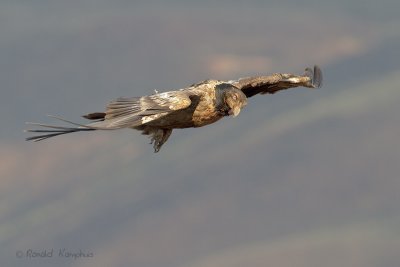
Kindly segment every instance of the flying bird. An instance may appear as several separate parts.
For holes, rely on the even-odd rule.
[[[46,129],[29,129],[25,131],[39,134],[26,138],[26,140],[40,141],[51,137],[74,132],[104,130],[114,130],[124,128],[132,128],[140,131],[145,135],[149,135],[155,152],[159,151],[162,146],[168,139],[174,129],[201,127],[215,122],[226,116],[236,117],[247,103],[249,98],[258,94],[272,94],[278,91],[301,86],[311,88],[319,88],[322,84],[322,73],[318,65],[313,68],[306,68],[305,72],[301,75],[277,73],[265,76],[250,77],[227,81],[215,80],[206,80],[183,89],[154,94],[140,97],[119,98],[110,102],[107,106],[105,112],[90,113],[82,117],[94,121],[87,124],[79,124],[54,116],[49,116],[73,125],[69,127],[28,122],[27,124],[43,127]]]

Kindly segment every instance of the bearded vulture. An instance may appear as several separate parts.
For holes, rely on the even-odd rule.
[[[236,117],[247,103],[248,98],[258,94],[272,94],[278,91],[301,86],[311,88],[319,88],[322,84],[322,72],[318,66],[314,66],[314,69],[306,68],[305,72],[301,75],[277,73],[265,76],[250,77],[227,81],[215,80],[206,80],[183,89],[154,94],[140,97],[118,98],[107,105],[105,112],[98,112],[85,115],[83,117],[94,122],[86,124],[77,124],[55,116],[49,116],[73,125],[71,127],[59,126],[36,123],[26,123],[35,126],[43,127],[46,129],[30,129],[25,131],[40,134],[26,138],[26,140],[40,141],[52,137],[73,132],[103,130],[112,130],[124,128],[132,128],[140,131],[145,135],[149,135],[155,152],[159,151],[162,146],[168,139],[174,129],[201,127],[215,122],[226,116]]]

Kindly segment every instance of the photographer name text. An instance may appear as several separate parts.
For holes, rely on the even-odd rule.
[[[74,259],[72,260],[83,259],[92,258],[94,257],[94,253],[92,252],[79,249],[78,250],[62,248],[58,249],[50,248],[52,249],[48,249],[36,250],[34,249],[20,250],[16,252],[16,258],[37,259],[57,258]]]

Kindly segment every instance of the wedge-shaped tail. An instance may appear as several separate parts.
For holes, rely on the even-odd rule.
[[[60,135],[76,132],[85,131],[92,131],[97,130],[97,129],[88,125],[84,125],[75,123],[56,116],[48,115],[48,116],[62,121],[70,124],[75,126],[77,127],[70,127],[51,125],[38,123],[28,122],[26,123],[29,125],[37,126],[47,128],[45,129],[28,129],[24,131],[26,132],[39,133],[41,134],[37,135],[26,138],[27,141],[35,141],[35,142],[44,140],[48,138],[54,137]]]

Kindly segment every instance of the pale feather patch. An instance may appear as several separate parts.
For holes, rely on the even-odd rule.
[[[154,95],[148,97],[158,105],[163,106],[168,106],[169,109],[174,111],[188,107],[191,103],[191,99],[187,96],[185,92],[176,91],[172,92],[165,92]]]
[[[294,83],[300,83],[300,81],[299,77],[291,77],[287,79],[286,80],[286,81]],[[284,79],[283,81],[285,81]]]
[[[141,122],[142,120],[142,124],[144,124],[157,119],[169,113],[165,112],[163,113],[161,113],[147,116],[143,117],[142,116]]]
[[[225,83],[232,84],[232,85],[238,82],[238,80],[230,80]]]

